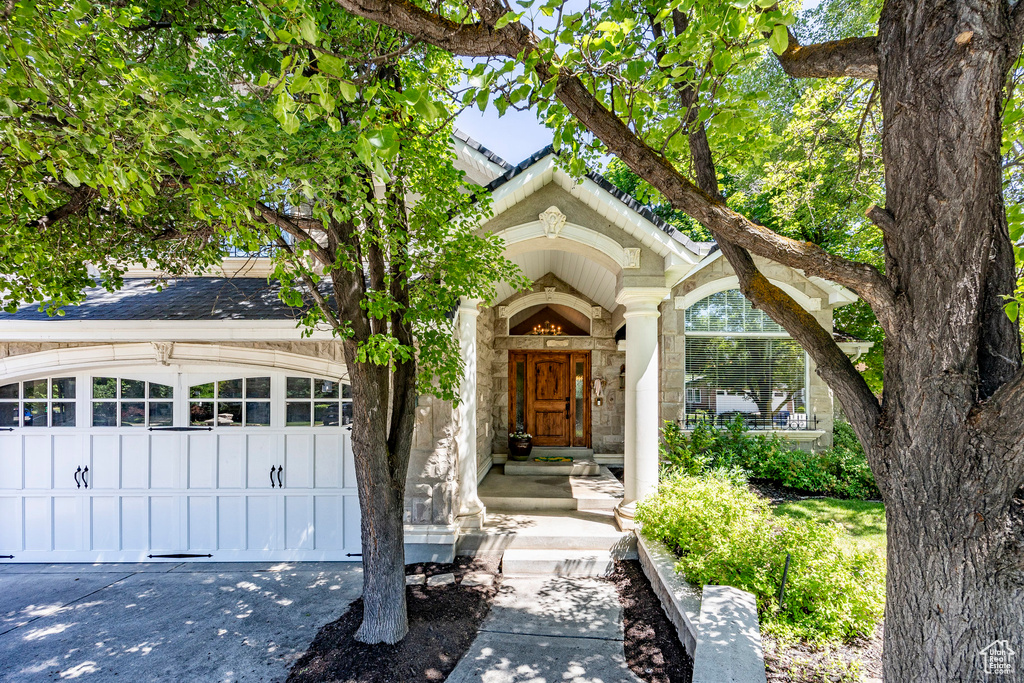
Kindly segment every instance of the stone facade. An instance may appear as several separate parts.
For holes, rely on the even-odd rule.
[[[507,454],[509,395],[509,351],[549,349],[553,351],[591,350],[591,379],[603,379],[605,387],[602,406],[597,406],[593,396],[591,400],[592,430],[592,446],[596,454],[622,454],[624,447],[624,423],[625,407],[623,393],[619,388],[619,373],[625,361],[624,353],[617,350],[610,312],[602,308],[600,318],[592,319],[590,336],[559,337],[521,336],[508,336],[508,320],[496,316],[497,306],[489,310],[493,315],[493,349],[490,353],[492,373],[490,392],[479,391],[478,401],[489,406],[493,453]],[[506,306],[533,292],[544,292],[546,287],[554,287],[554,291],[571,295],[586,303],[590,307],[599,307],[590,299],[550,273],[535,281],[531,290],[521,292],[503,301],[499,306]]]
[[[420,525],[453,525],[457,514],[458,472],[457,464],[456,425],[451,404],[431,396],[421,396],[417,405],[413,444],[410,460],[405,501],[405,523]]]

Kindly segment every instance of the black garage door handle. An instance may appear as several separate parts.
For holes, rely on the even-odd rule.
[[[273,488],[276,486],[274,480],[274,475],[275,467],[272,465],[270,469],[270,479],[272,487]]]
[[[283,469],[283,467],[279,465],[277,468],[278,486],[282,488],[283,488],[283,484],[282,481],[281,476]]]
[[[87,480],[86,476],[89,471],[89,469],[87,465],[83,470],[82,475],[82,479],[84,483],[86,490],[89,486],[89,484]]]
[[[81,483],[78,478],[81,471],[81,467],[80,465],[76,471],[75,470],[74,477],[76,482],[77,488],[81,488]]]

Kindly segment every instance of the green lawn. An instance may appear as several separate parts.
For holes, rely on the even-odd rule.
[[[799,519],[809,519],[821,521],[834,521],[846,528],[849,533],[849,547],[864,550],[874,550],[884,555],[886,547],[886,524],[883,504],[878,502],[825,498],[804,500],[780,504],[775,507],[775,513]]]

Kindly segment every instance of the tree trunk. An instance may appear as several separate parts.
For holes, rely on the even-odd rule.
[[[404,453],[390,453],[388,436],[392,410],[390,398],[392,393],[389,367],[350,362],[349,366],[353,395],[353,422],[352,439],[360,507],[363,572],[363,621],[355,636],[356,640],[366,643],[398,643],[408,632],[405,579],[404,527],[403,519],[405,480],[409,458],[409,439],[401,440]],[[356,358],[355,344],[346,342],[346,358]]]
[[[1012,255],[1002,200],[1000,156],[1002,91],[1008,63],[1006,2],[965,3],[948,0],[888,0],[879,23],[879,93],[884,115],[883,153],[886,171],[886,205],[896,227],[885,232],[887,271],[904,311],[896,334],[890,334],[885,346],[885,395],[878,442],[866,446],[884,497],[888,522],[888,576],[884,655],[885,678],[889,681],[983,681],[978,653],[993,641],[1005,638],[1018,653],[1024,645],[1024,593],[1017,537],[1020,527],[1013,500],[1021,454],[1018,444],[1006,444],[975,423],[975,410],[1021,366],[1019,333],[1002,311],[1000,296],[1014,290]]]

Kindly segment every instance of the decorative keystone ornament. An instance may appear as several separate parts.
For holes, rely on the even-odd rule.
[[[568,218],[556,206],[552,206],[538,215],[543,227],[547,238],[552,239],[558,237]]]

